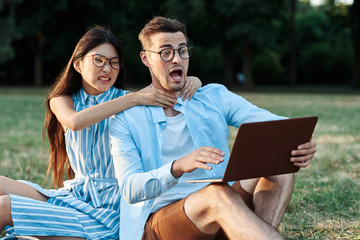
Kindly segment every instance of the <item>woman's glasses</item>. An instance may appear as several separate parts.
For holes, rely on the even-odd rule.
[[[108,62],[113,69],[118,70],[122,67],[123,63],[123,60],[118,57],[110,58],[108,58],[100,54],[91,54],[93,55],[88,55],[92,57],[92,61],[95,66],[98,67],[104,67]],[[87,57],[86,55],[85,57]]]

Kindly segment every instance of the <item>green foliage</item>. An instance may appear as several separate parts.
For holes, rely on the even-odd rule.
[[[256,55],[252,63],[255,83],[259,83],[263,84],[270,83],[278,83],[280,82],[283,75],[284,69],[281,64],[280,59],[281,61],[281,55],[269,49],[266,49],[263,54],[260,54]]]
[[[4,17],[0,17],[0,30],[1,28],[0,35],[0,64],[7,62],[15,57],[15,50],[13,49],[12,42],[19,37],[19,36],[16,30],[16,26],[15,21],[16,21],[14,11],[15,7],[23,1],[21,0],[0,0],[0,16],[4,15]]]
[[[279,54],[281,67],[285,71],[280,71],[276,63],[274,71],[266,70],[272,74],[281,72],[281,77],[268,76],[266,83],[277,83],[279,79],[286,80],[288,73],[289,1],[280,0],[268,1],[236,0],[156,0],[152,1],[140,0],[135,1],[87,0],[72,1],[68,0],[53,0],[49,1],[37,0],[28,1],[20,0],[0,0],[0,63],[1,67],[0,84],[8,84],[12,81],[22,84],[32,81],[34,70],[34,55],[41,54],[44,72],[45,84],[51,84],[62,67],[64,67],[77,41],[89,27],[97,24],[110,26],[121,41],[124,51],[127,76],[131,82],[149,82],[148,70],[142,64],[138,55],[140,49],[137,39],[138,33],[146,22],[154,16],[159,15],[177,18],[187,25],[191,45],[196,46],[189,73],[204,77],[204,82],[218,81],[223,83],[223,71],[229,71],[234,78],[236,72],[243,72],[244,45],[249,46],[248,62],[259,63],[260,60],[274,63],[278,61],[264,52],[268,49]],[[336,49],[336,53],[331,53],[331,64],[338,67],[337,73],[323,73],[319,75],[331,75],[325,81],[348,83],[351,77],[352,59],[350,21],[348,7],[330,0],[325,6],[313,8],[307,1],[298,1],[298,9],[296,17],[297,49],[298,63],[302,64],[313,60],[308,57],[312,55],[318,56],[322,50],[316,46],[329,44],[331,50]],[[310,67],[298,67],[299,83],[307,83]],[[329,67],[325,61],[319,61],[320,68],[327,71]],[[311,82],[321,83],[325,82],[321,78],[313,78]],[[2,77],[5,70],[9,80]],[[265,76],[254,76],[258,79],[265,79]],[[243,39],[248,39],[250,43],[246,45]],[[260,65],[251,67],[257,69]]]
[[[299,68],[301,69],[300,76],[303,82],[310,83],[326,83],[330,81],[339,83],[346,82],[351,78],[351,49],[342,47],[333,47],[328,43],[322,43],[315,43],[304,48],[300,55],[301,56],[299,64]]]

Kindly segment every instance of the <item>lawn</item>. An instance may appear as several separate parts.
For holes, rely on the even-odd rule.
[[[287,239],[360,239],[360,98],[360,94],[348,90],[341,93],[309,93],[278,91],[244,92],[237,92],[258,106],[267,109],[276,114],[291,117],[314,115],[320,116],[314,135],[318,143],[318,150],[311,165],[296,174],[294,192],[280,227],[281,234]],[[47,89],[31,89],[0,88],[0,107],[1,111],[0,120],[0,174],[16,179],[24,179],[35,182],[41,185],[44,183],[47,160],[47,149],[43,150],[41,133],[45,109],[42,105]],[[230,127],[231,134],[230,147],[237,130]],[[44,185],[49,187],[49,181]]]

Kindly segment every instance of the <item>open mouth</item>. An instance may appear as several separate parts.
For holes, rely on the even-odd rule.
[[[181,69],[175,69],[170,72],[170,77],[175,80],[178,80],[182,79],[183,74],[183,70]]]

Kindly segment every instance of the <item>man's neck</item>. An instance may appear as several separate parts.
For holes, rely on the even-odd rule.
[[[163,108],[166,116],[168,117],[172,117],[177,116],[180,112],[176,110],[173,108]]]

